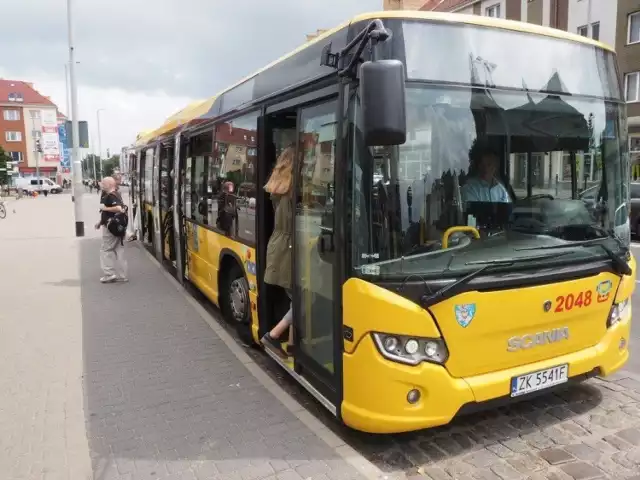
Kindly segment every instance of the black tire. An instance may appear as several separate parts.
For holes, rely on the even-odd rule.
[[[6,210],[4,206],[5,205],[0,205],[0,219],[2,219],[6,218]]]
[[[239,266],[235,262],[222,281],[221,300],[220,304],[223,314],[227,320],[233,324],[236,330],[238,337],[245,346],[253,346],[255,343],[252,335],[251,322],[251,305],[249,293],[249,286],[247,280]]]

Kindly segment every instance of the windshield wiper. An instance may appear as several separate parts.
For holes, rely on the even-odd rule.
[[[466,284],[476,277],[487,271],[497,267],[506,266],[510,266],[518,262],[522,262],[539,260],[557,258],[561,256],[569,254],[571,252],[559,252],[561,253],[544,254],[526,257],[509,258],[490,260],[481,260],[468,262],[464,265],[481,265],[481,267],[448,285],[429,295],[424,295],[421,299],[421,304],[423,308],[427,308],[435,304],[444,299],[446,295],[455,289]]]
[[[607,234],[607,236],[599,238],[556,245],[548,245],[516,249],[516,251],[524,251],[547,250],[576,247],[581,247],[598,246],[604,251],[611,261],[615,271],[622,275],[631,275],[632,271],[627,262],[607,246],[600,242],[613,237],[623,250],[625,256],[628,250],[624,242],[615,235],[602,229],[602,232]]]

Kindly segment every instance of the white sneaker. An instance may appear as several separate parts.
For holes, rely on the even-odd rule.
[[[126,277],[117,277],[116,281],[119,282],[125,283],[129,281],[130,280]]]
[[[100,282],[103,283],[111,283],[116,281],[118,277],[115,275],[111,275],[109,276],[105,276],[101,278],[100,277]]]

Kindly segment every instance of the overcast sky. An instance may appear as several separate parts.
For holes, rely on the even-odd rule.
[[[331,28],[357,14],[382,9],[382,0],[74,0],[75,40],[79,94],[80,119],[89,121],[92,140],[96,137],[96,110],[105,108],[100,114],[103,151],[119,152],[121,147],[132,142],[139,131],[157,127],[170,115],[194,100],[207,98],[305,42],[305,35],[319,28]],[[66,113],[64,66],[68,59],[67,17],[66,0],[21,0],[2,5],[2,34],[0,38],[0,78],[33,82],[40,93],[51,97],[62,112]]]

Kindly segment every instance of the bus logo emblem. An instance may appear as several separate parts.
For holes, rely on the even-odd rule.
[[[476,312],[476,304],[462,304],[460,305],[455,305],[454,309],[455,317],[457,322],[461,327],[466,328],[470,324],[474,317]]]
[[[545,312],[549,312],[552,306],[552,302],[548,300],[549,301],[544,302],[543,307],[543,308]]]

